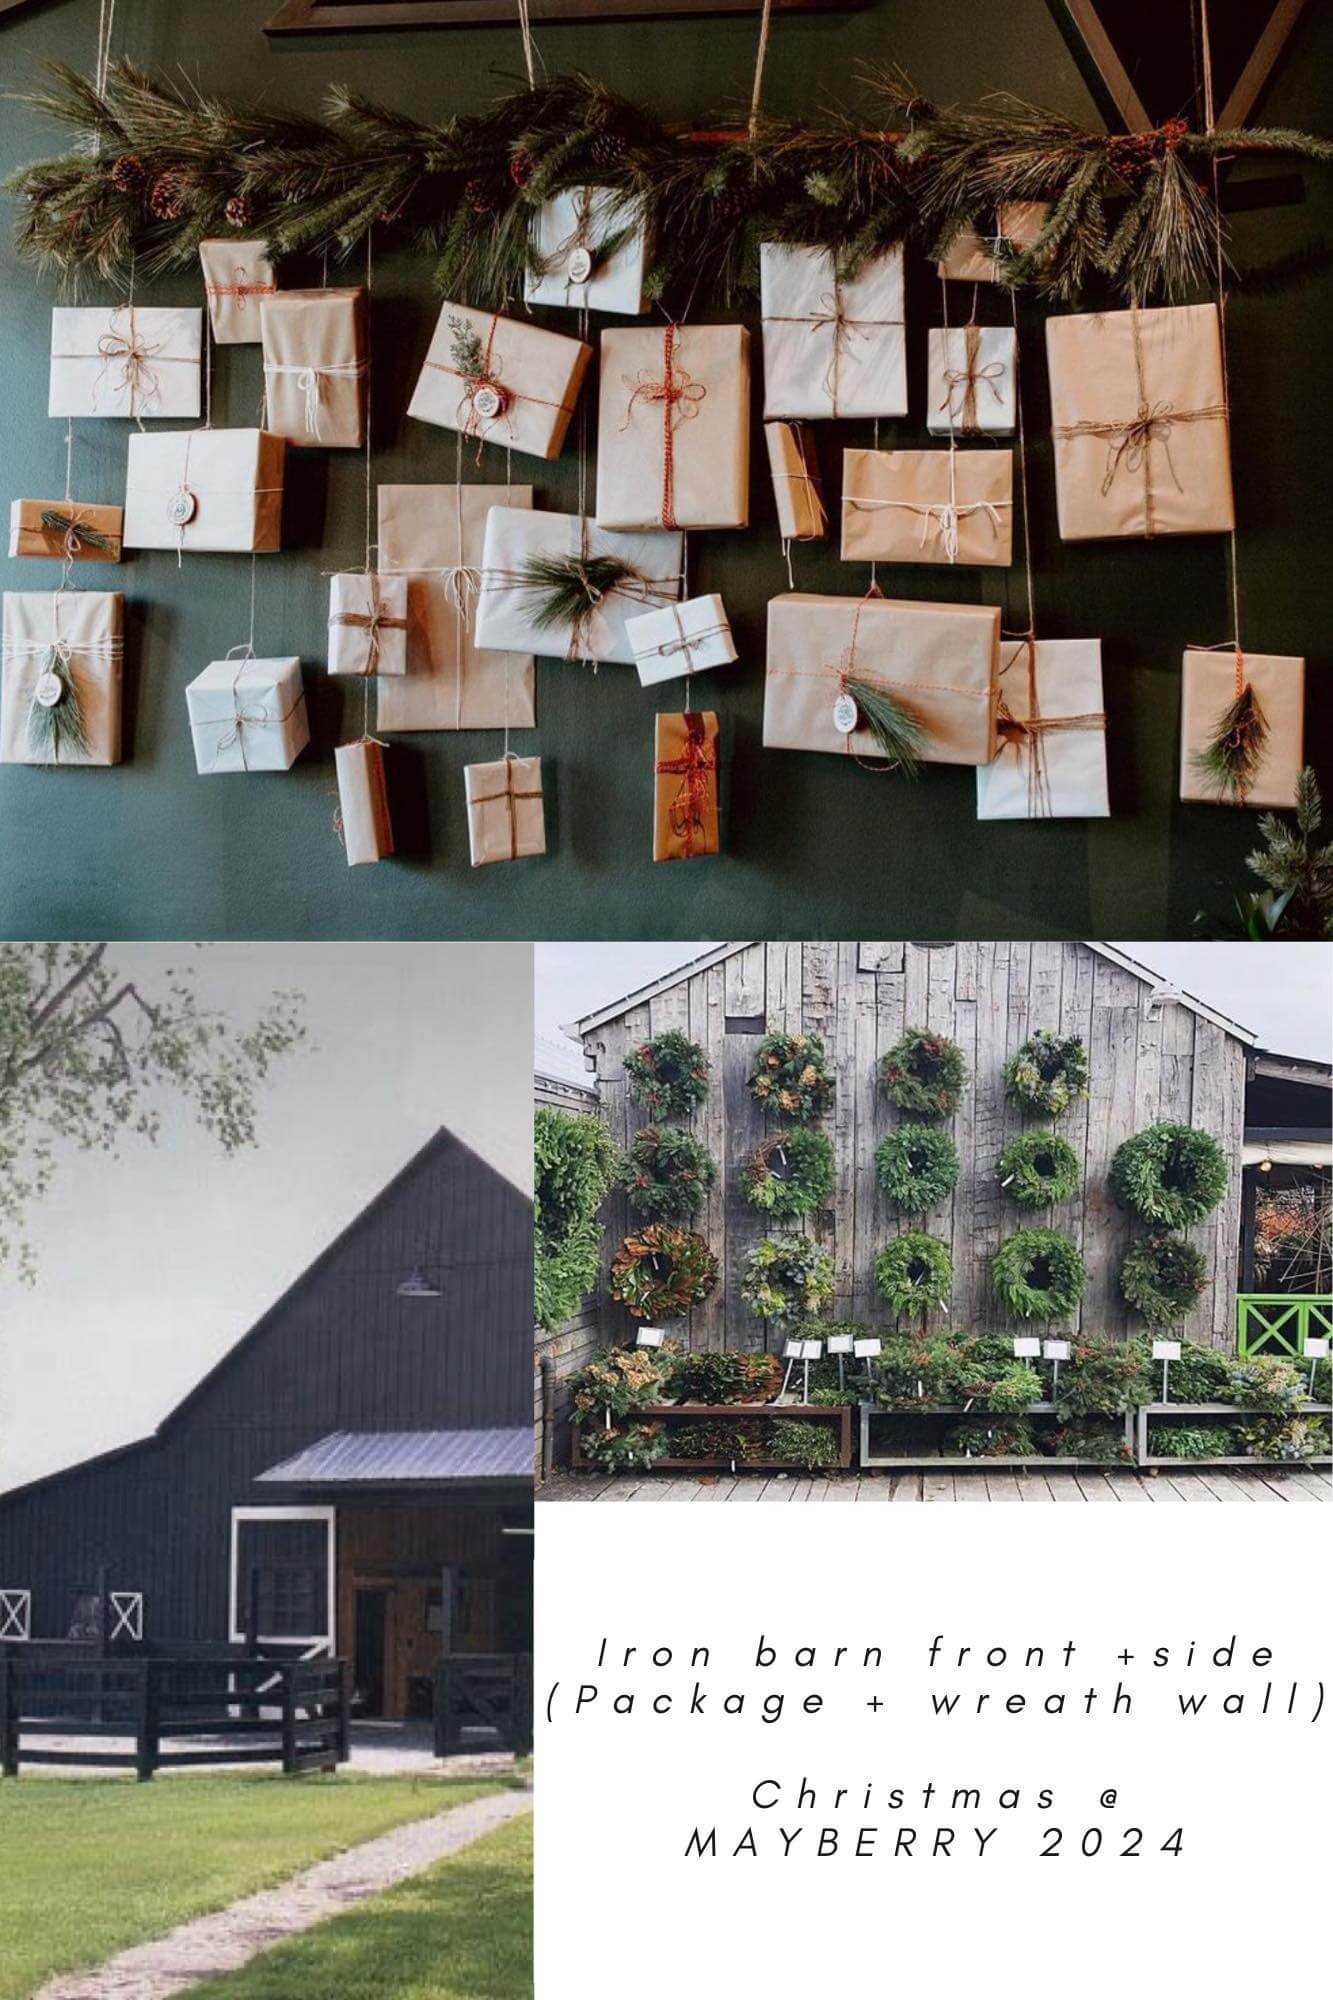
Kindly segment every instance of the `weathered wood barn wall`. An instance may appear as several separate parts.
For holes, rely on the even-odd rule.
[[[1234,1165],[1226,1196],[1215,1214],[1192,1233],[1207,1260],[1207,1285],[1184,1330],[1193,1338],[1230,1344],[1239,1234],[1246,1039],[1187,1003],[1149,1004],[1155,982],[1084,942],[985,943],[821,942],[741,945],[584,1032],[585,1046],[596,1062],[604,1114],[622,1147],[646,1121],[625,1094],[624,1051],[667,1028],[681,1028],[705,1047],[714,1087],[690,1125],[719,1163],[720,1182],[696,1225],[722,1261],[723,1282],[688,1324],[691,1344],[711,1348],[759,1346],[763,1327],[740,1298],[747,1250],[769,1230],[738,1193],[739,1170],[769,1127],[746,1089],[763,1033],[802,1030],[822,1035],[836,1082],[835,1105],[825,1127],[834,1143],[837,1179],[833,1206],[805,1223],[835,1258],[838,1316],[887,1325],[887,1311],[873,1284],[877,1250],[918,1220],[900,1216],[876,1186],[874,1149],[901,1116],[876,1089],[875,1065],[908,1025],[929,1025],[959,1042],[973,1078],[951,1127],[962,1169],[953,1198],[926,1217],[925,1226],[952,1246],[955,1272],[950,1324],[961,1329],[1003,1324],[991,1290],[990,1259],[1008,1233],[1047,1216],[1017,1209],[1000,1191],[995,1166],[1004,1143],[1031,1123],[1006,1101],[1002,1065],[1031,1032],[1043,1027],[1082,1036],[1091,1058],[1090,1097],[1058,1123],[1084,1164],[1082,1196],[1048,1218],[1079,1242],[1089,1271],[1080,1329],[1118,1337],[1143,1328],[1125,1309],[1117,1287],[1118,1263],[1141,1226],[1116,1206],[1105,1181],[1120,1141],[1161,1118],[1190,1123],[1214,1133]],[[630,1225],[623,1195],[607,1202],[605,1244],[608,1261]],[[609,1299],[599,1307],[603,1342],[624,1338],[631,1322]]]

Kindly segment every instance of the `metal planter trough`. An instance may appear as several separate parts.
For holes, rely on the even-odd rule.
[[[1271,1469],[1306,1469],[1333,1465],[1333,1455],[1325,1454],[1297,1461],[1267,1459],[1251,1454],[1185,1459],[1169,1455],[1149,1455],[1149,1424],[1166,1418],[1183,1417],[1215,1422],[1233,1422],[1256,1419],[1272,1413],[1242,1408],[1232,1403],[1210,1402],[1196,1403],[1156,1402],[1137,1408],[1135,1448],[1138,1466],[1148,1470],[1267,1466]],[[1333,1405],[1309,1401],[1302,1405],[1301,1415],[1329,1417],[1333,1413]]]
[[[983,1418],[988,1414],[963,1406],[925,1404],[909,1410],[892,1410],[864,1400],[858,1405],[860,1420],[859,1456],[862,1469],[922,1470],[1008,1468],[1081,1468],[1114,1469],[1114,1463],[1099,1459],[1041,1454],[995,1457],[926,1453],[899,1455],[875,1449],[871,1428],[889,1425],[896,1420]],[[1048,1401],[1038,1401],[1021,1414],[1027,1417],[1055,1417],[1057,1405]],[[1134,1415],[1131,1411],[1123,1417],[1123,1441],[1131,1453],[1134,1449]]]
[[[851,1405],[833,1408],[817,1405],[782,1403],[753,1404],[735,1403],[719,1405],[687,1404],[654,1405],[634,1413],[634,1421],[657,1423],[715,1421],[788,1420],[817,1421],[837,1428],[838,1454],[835,1463],[817,1470],[848,1470],[851,1463]],[[653,1462],[648,1471],[788,1472],[795,1476],[809,1476],[801,1465],[777,1458],[747,1459],[680,1457],[667,1455]],[[583,1451],[581,1434],[576,1428],[573,1434],[571,1464],[578,1470],[599,1470]]]

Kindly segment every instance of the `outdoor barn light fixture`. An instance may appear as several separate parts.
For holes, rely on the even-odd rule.
[[[1156,1019],[1163,1008],[1169,1005],[1180,1004],[1185,997],[1179,989],[1169,984],[1160,984],[1153,988],[1148,997],[1145,1019],[1150,1022]]]
[[[428,1277],[419,1266],[414,1266],[407,1276],[399,1283],[396,1289],[397,1297],[411,1299],[439,1299],[442,1295],[441,1288]]]

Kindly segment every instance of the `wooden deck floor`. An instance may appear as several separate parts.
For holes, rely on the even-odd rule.
[[[1008,1503],[1281,1503],[1333,1501],[1333,1479],[1326,1473],[1275,1468],[1229,1471],[1174,1469],[1170,1472],[1019,1470],[998,1467],[992,1470],[850,1473],[811,1478],[794,1475],[707,1475],[695,1478],[664,1474],[610,1476],[558,1472],[537,1488],[537,1499],[548,1502],[841,1503],[919,1502]]]

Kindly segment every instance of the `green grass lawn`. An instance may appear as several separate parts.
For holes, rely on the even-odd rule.
[[[133,1943],[162,1935],[179,1922],[286,1879],[306,1866],[408,1821],[448,1809],[498,1789],[494,1783],[341,1775],[290,1779],[274,1774],[161,1777],[148,1786],[114,1780],[30,1777],[0,1782],[0,2000],[25,2000],[44,1979],[57,1972],[88,1966]]]
[[[242,1971],[191,1989],[192,2000],[291,2000],[297,1995],[326,2000],[530,2000],[532,1989],[532,1816],[525,1813],[410,1881],[263,1954]]]

